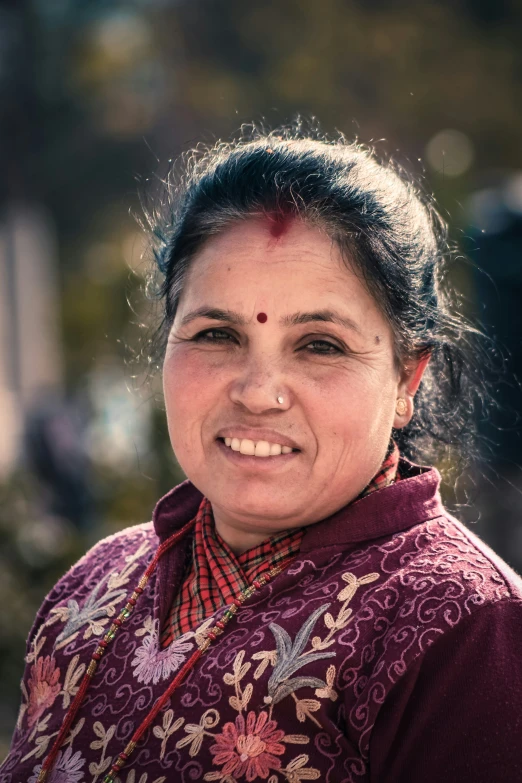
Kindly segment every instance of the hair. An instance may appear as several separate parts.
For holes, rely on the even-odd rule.
[[[491,350],[484,334],[461,315],[461,300],[447,283],[447,269],[456,252],[449,243],[447,228],[429,195],[393,161],[378,158],[374,150],[340,136],[331,139],[298,123],[269,132],[250,126],[230,142],[201,147],[182,157],[163,183],[165,190],[159,208],[146,214],[151,230],[155,268],[155,292],[162,304],[162,322],[153,342],[158,355],[163,353],[166,337],[175,317],[188,271],[206,241],[231,226],[256,216],[298,218],[324,231],[337,244],[347,265],[358,273],[391,325],[394,336],[397,365],[430,355],[430,361],[416,396],[414,417],[405,428],[392,432],[402,454],[416,461],[473,460],[480,454],[477,421],[491,402],[484,368],[490,363]]]

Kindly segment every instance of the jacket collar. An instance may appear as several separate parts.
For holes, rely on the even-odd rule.
[[[405,530],[421,522],[443,515],[444,511],[439,493],[440,475],[436,468],[422,467],[401,459],[399,469],[402,479],[395,484],[373,492],[347,505],[329,517],[306,528],[300,550],[301,554],[332,546],[358,544]],[[203,496],[190,481],[186,480],[160,499],[153,512],[153,522],[156,533],[162,541],[189,521],[196,515]]]
[[[301,554],[329,546],[358,544],[397,533],[429,519],[445,515],[439,491],[441,476],[435,468],[417,466],[401,458],[399,465],[399,473],[403,478],[394,484],[375,491],[349,504],[329,517],[306,528],[300,551]]]

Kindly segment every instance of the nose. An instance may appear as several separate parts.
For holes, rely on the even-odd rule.
[[[284,410],[289,407],[290,397],[288,389],[283,380],[283,373],[266,362],[259,361],[251,361],[245,366],[243,371],[232,383],[229,390],[230,399],[234,404],[242,407],[250,412],[258,415],[272,410]],[[283,403],[278,402],[278,398],[283,398]]]

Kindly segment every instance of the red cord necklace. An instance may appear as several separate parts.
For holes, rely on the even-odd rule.
[[[247,588],[235,597],[225,610],[221,619],[208,631],[198,648],[186,662],[161,696],[153,706],[103,779],[103,783],[113,783],[116,776],[127,762],[135,749],[136,745],[188,673],[216,639],[224,630],[229,621],[234,617],[239,607],[259,589],[286,568],[295,554],[277,565],[260,574]],[[151,562],[145,571],[124,607],[96,648],[77,693],[65,717],[58,735],[43,764],[36,783],[44,783],[53,769],[59,750],[66,738],[96,671],[100,660],[122,626],[128,619],[163,554],[182,538],[196,523],[193,519],[159,546]]]

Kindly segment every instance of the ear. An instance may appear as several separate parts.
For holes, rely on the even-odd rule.
[[[420,359],[409,363],[403,368],[397,390],[397,400],[401,399],[405,401],[406,405],[399,406],[399,411],[396,410],[393,426],[396,430],[405,427],[410,421],[414,412],[414,397],[420,385],[423,375],[430,360],[432,354],[427,354]]]

